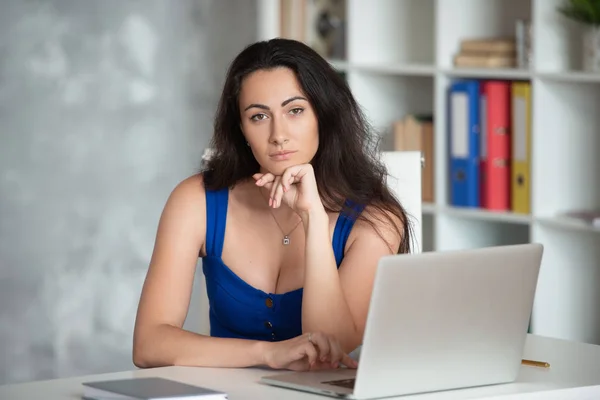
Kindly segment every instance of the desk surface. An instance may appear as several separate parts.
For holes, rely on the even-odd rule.
[[[530,399],[523,393],[533,393],[532,399],[547,399],[570,398],[585,399],[600,398],[600,346],[573,342],[538,336],[528,335],[524,352],[524,358],[550,362],[550,369],[522,366],[516,383],[497,385],[418,395],[398,397],[404,400],[421,399],[502,399],[504,395],[519,394],[519,399]],[[287,399],[291,400],[314,399],[327,399],[327,397],[264,385],[258,382],[261,377],[274,371],[255,368],[233,369],[179,367],[166,367],[114,373],[0,386],[0,399],[34,399],[57,400],[80,399],[82,394],[81,382],[114,379],[154,376],[162,377],[227,392],[230,400],[250,400]],[[576,394],[572,392],[558,390],[564,388],[591,386]],[[535,395],[534,392],[552,391],[553,392]]]

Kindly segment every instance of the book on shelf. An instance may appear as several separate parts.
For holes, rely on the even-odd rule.
[[[480,169],[480,204],[482,208],[499,211],[507,211],[511,208],[510,197],[511,180],[510,175],[511,119],[511,85],[509,81],[499,80],[483,80],[480,85],[480,124],[481,128]]]
[[[90,382],[83,382],[84,390],[83,399],[91,400],[98,399],[148,400],[166,400],[170,399],[187,400],[218,400],[227,399],[227,394],[222,392],[202,387],[187,384],[167,379],[155,377],[139,378]]]
[[[454,206],[480,208],[480,167],[479,163],[480,153],[480,85],[478,80],[465,79],[452,82],[449,88],[449,115],[447,116],[449,133],[449,164],[450,204]]]
[[[509,211],[522,214],[530,214],[530,206],[531,112],[531,90],[529,81],[494,80],[490,79],[459,79],[452,82],[449,87],[448,126],[448,155],[449,169],[448,176],[450,193],[448,201],[451,206],[478,208],[490,211]]]
[[[515,81],[511,83],[512,105],[512,128],[513,138],[512,142],[511,173],[512,184],[511,185],[512,194],[511,199],[511,207],[513,212],[525,214],[530,214],[530,199],[531,181],[530,183],[531,169],[530,163],[531,157],[531,87],[530,82],[524,81]]]
[[[421,151],[423,162],[422,179],[422,201],[434,203],[434,170],[435,166],[434,155],[434,119],[432,114],[408,114],[403,118],[393,123],[394,147],[394,151]]]
[[[460,42],[459,51],[454,57],[454,65],[461,67],[501,68],[515,67],[517,64],[517,46],[515,38],[497,37],[491,38],[472,38],[464,39]]]

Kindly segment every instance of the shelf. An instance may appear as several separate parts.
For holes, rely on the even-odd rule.
[[[458,53],[461,40],[466,39],[515,36],[515,23],[517,19],[531,19],[531,1],[515,0],[452,0],[450,1],[438,1],[436,13],[436,61],[444,68],[451,69],[454,56]]]
[[[417,76],[413,77],[393,75],[384,75],[370,71],[359,71],[351,69],[347,73],[347,79],[355,97],[365,114],[368,121],[380,136],[382,140],[380,145],[382,150],[393,150],[393,136],[392,127],[394,122],[402,118],[409,113],[433,113],[433,90],[434,78],[430,76]]]
[[[516,224],[521,224],[526,225],[532,223],[532,217],[528,215],[524,215],[507,212],[490,211],[482,209],[464,208],[449,206],[444,206],[439,208],[439,212],[449,215],[458,217],[488,221]]]
[[[367,4],[364,0],[348,0],[348,25],[353,27],[347,32],[348,52],[348,60],[357,63],[402,64],[423,63],[432,65],[434,61],[435,29],[435,20],[436,0],[369,0]]]
[[[480,220],[485,221],[527,225],[531,223],[533,220],[532,216],[513,213],[512,212],[490,211],[483,209],[465,208],[449,206],[441,206],[431,203],[422,203],[422,215],[446,215],[463,218]]]
[[[438,68],[434,65],[428,64],[405,64],[399,63],[395,64],[389,63],[352,63],[342,60],[329,60],[330,64],[339,71],[360,71],[381,74],[404,76],[433,76],[438,72],[452,78],[494,79],[511,80],[529,80],[535,78],[551,81],[571,83],[600,83],[600,73],[577,71],[545,72],[536,72],[524,69],[510,68],[468,68],[464,67],[442,68]]]
[[[533,176],[531,180],[533,207],[537,215],[556,215],[564,210],[587,209],[594,209],[600,206],[600,167],[598,152],[600,148],[600,114],[597,107],[600,102],[600,83],[583,85],[570,82],[543,81],[536,83],[533,99],[533,114],[541,117],[535,119],[532,143]]]
[[[529,225],[535,222],[536,223],[561,230],[570,230],[594,233],[600,233],[600,227],[595,227],[584,222],[572,218],[562,217],[536,217],[508,212],[500,212],[477,209],[462,208],[449,206],[441,206],[431,203],[422,203],[422,212],[423,216],[437,216],[445,215],[460,218],[510,224],[525,225]]]
[[[478,215],[477,213],[467,214],[448,212],[444,211],[436,215],[435,247],[436,251],[441,251],[457,249],[479,248],[483,247],[513,244],[526,243],[530,242],[530,227],[528,224],[516,223],[499,223],[495,220],[487,218],[487,213],[482,213]],[[475,218],[464,218],[465,215],[470,216],[475,216]],[[505,220],[501,222],[509,222]],[[480,216],[483,218],[476,218]]]
[[[443,73],[450,77],[458,77],[498,79],[515,80],[525,80],[530,79],[532,75],[529,70],[504,68],[467,68],[458,67],[454,68],[443,69],[442,72]]]
[[[572,218],[562,217],[542,217],[535,220],[545,226],[556,228],[564,230],[569,230],[585,232],[594,233],[600,233],[600,227],[595,227],[582,221],[577,220]]]
[[[397,75],[404,76],[433,76],[436,72],[435,66],[428,64],[379,64],[357,63],[352,63],[347,67],[351,70],[371,72],[376,73]]]
[[[545,79],[550,81],[569,82],[596,83],[600,83],[600,73],[595,73],[575,71],[567,71],[563,72],[539,72],[535,75],[541,79]]]

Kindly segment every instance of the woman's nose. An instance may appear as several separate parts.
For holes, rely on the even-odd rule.
[[[289,140],[287,136],[287,127],[284,121],[282,121],[282,118],[274,118],[271,128],[270,142],[274,144],[279,145],[286,143]]]

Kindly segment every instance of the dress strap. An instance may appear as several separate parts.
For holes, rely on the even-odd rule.
[[[341,265],[344,255],[346,244],[351,231],[358,215],[362,210],[361,206],[354,205],[347,201],[344,208],[343,208],[338,217],[334,231],[332,243],[335,257],[338,268]],[[347,207],[348,207],[354,211],[349,211]]]
[[[229,191],[228,188],[217,190],[205,190],[206,194],[206,248],[207,256],[217,257],[221,257],[222,254],[226,223]]]

